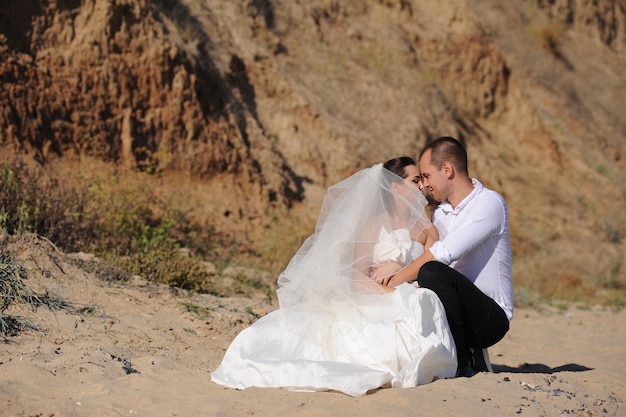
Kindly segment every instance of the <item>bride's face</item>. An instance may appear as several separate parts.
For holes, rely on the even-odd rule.
[[[407,176],[404,180],[405,184],[418,187],[421,190],[423,186],[421,179],[421,174],[419,168],[415,165],[407,165],[404,169],[404,174]]]
[[[400,208],[406,206],[406,204],[412,205],[412,204],[417,202],[417,196],[423,187],[422,185],[420,171],[415,165],[409,165],[404,168],[404,173],[406,176],[403,181],[403,183],[395,183],[391,186],[403,197],[396,200],[395,204],[396,208]]]

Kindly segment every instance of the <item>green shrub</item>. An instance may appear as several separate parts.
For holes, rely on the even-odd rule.
[[[196,291],[212,292],[214,288],[209,275],[203,267],[201,258],[193,253],[221,255],[215,248],[228,247],[212,229],[207,230],[190,223],[184,209],[174,208],[171,202],[158,196],[151,186],[155,179],[147,174],[120,170],[107,171],[95,169],[96,174],[77,172],[62,181],[48,176],[42,168],[28,165],[17,159],[2,163],[0,174],[0,226],[10,234],[34,233],[48,238],[65,251],[82,251],[91,252],[132,274],[140,275],[149,280]],[[188,254],[181,252],[182,247],[189,248]]]

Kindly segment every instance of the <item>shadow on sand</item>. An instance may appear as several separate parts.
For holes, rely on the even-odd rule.
[[[495,373],[501,373],[505,372],[512,373],[534,373],[551,374],[559,372],[580,372],[593,370],[595,368],[591,368],[577,364],[566,364],[552,368],[543,364],[536,364],[524,363],[516,367],[512,367],[507,365],[503,365],[491,364]]]

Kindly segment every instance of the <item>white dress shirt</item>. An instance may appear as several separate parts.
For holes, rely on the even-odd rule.
[[[448,201],[441,202],[433,214],[433,223],[439,231],[439,240],[429,249],[437,260],[452,267],[468,278],[484,293],[496,301],[505,312],[509,320],[513,319],[513,310],[512,257],[508,229],[508,211],[506,203],[500,194],[486,188],[476,179],[471,179],[475,189],[454,209]]]

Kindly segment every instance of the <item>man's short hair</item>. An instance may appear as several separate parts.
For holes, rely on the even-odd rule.
[[[421,152],[419,156],[420,160],[427,150],[431,150],[431,163],[437,170],[441,170],[443,163],[447,161],[453,165],[455,169],[464,173],[469,176],[468,171],[468,162],[466,149],[460,141],[452,137],[446,136],[444,137],[440,137],[428,143]]]

